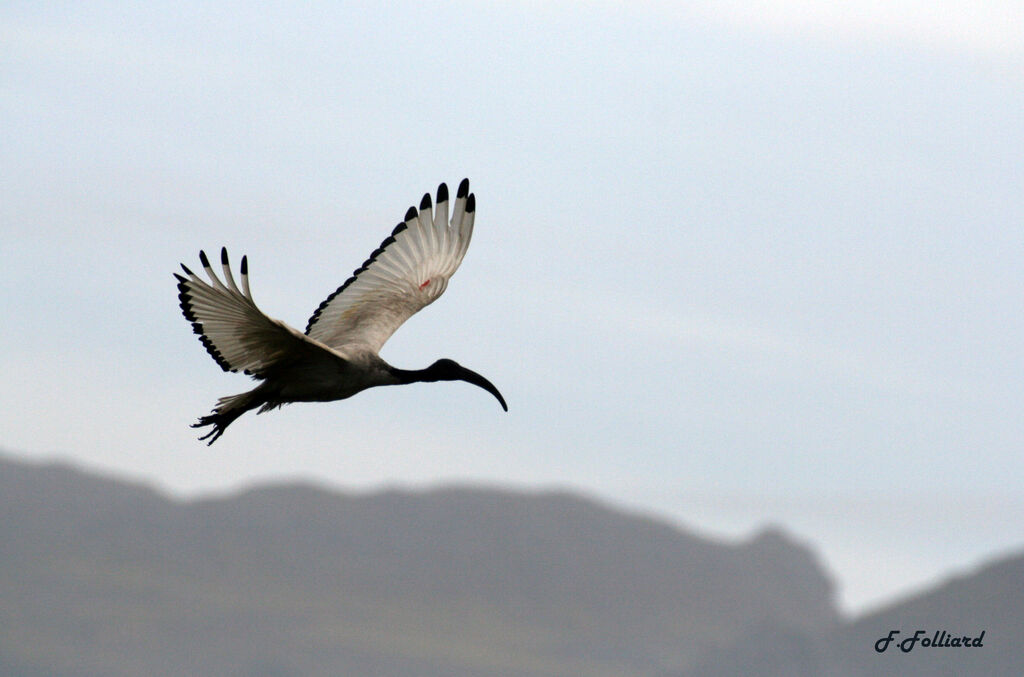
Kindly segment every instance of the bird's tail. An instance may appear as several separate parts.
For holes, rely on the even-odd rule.
[[[212,426],[211,430],[198,439],[202,440],[208,440],[207,444],[212,445],[223,433],[226,428],[235,420],[248,411],[264,404],[264,400],[255,390],[236,395],[221,397],[210,415],[203,416],[190,427],[197,428]]]

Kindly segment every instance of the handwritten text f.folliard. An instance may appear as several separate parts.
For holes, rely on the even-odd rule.
[[[930,634],[928,630],[917,630],[912,634],[900,639],[896,637],[902,633],[898,630],[891,630],[887,636],[883,636],[876,641],[874,647],[876,652],[883,653],[892,645],[905,653],[911,652],[915,647],[934,648],[971,648],[982,647],[985,634],[984,630],[975,636],[951,634],[944,630],[936,631]]]

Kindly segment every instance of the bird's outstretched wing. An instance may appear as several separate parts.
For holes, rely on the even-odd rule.
[[[469,193],[469,182],[465,178],[459,185],[450,223],[448,219],[449,196],[446,184],[440,184],[433,209],[429,193],[424,195],[419,210],[410,206],[405,218],[346,282],[323,302],[312,315],[306,327],[306,335],[343,353],[349,348],[377,352],[387,340],[408,318],[441,296],[466,253],[471,238],[475,213],[475,196]]]
[[[204,251],[200,253],[201,262],[210,281],[206,282],[182,264],[187,277],[177,274],[180,304],[186,319],[192,323],[194,331],[215,361],[226,371],[242,371],[257,378],[265,378],[268,370],[285,363],[291,363],[315,356],[325,358],[330,351],[286,324],[264,314],[254,303],[249,287],[247,261],[243,256],[241,264],[241,289],[237,286],[230,270],[226,249],[221,249],[221,261],[224,277],[223,282],[217,277]]]

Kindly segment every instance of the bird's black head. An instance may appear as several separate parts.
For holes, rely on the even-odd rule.
[[[491,382],[481,375],[460,365],[451,359],[439,359],[422,372],[422,381],[445,381],[462,380],[480,387],[494,395],[505,411],[508,411],[507,404],[498,390]]]

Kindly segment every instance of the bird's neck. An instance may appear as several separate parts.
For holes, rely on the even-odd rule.
[[[395,379],[396,384],[406,384],[429,381],[436,381],[437,379],[432,377],[429,369],[409,370],[397,368],[388,365],[387,370],[391,376]]]

